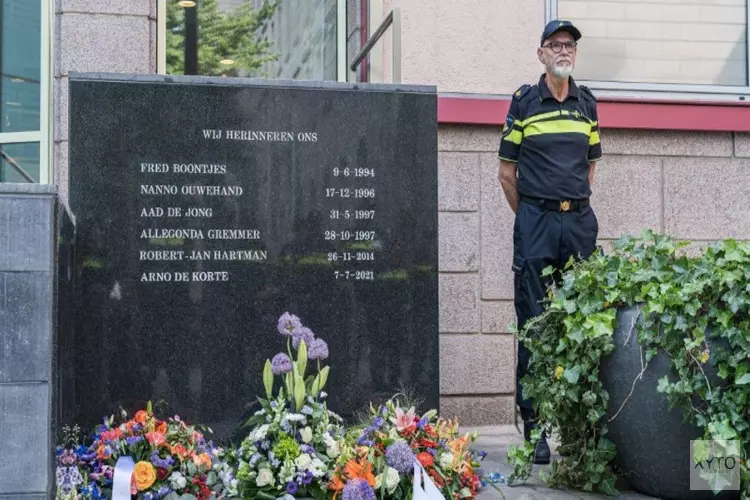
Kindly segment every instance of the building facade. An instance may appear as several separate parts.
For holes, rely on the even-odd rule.
[[[693,249],[722,238],[750,239],[750,122],[747,36],[750,14],[746,0],[640,0],[464,0],[283,0],[265,32],[279,50],[279,59],[263,68],[274,77],[350,81],[393,82],[436,85],[439,92],[440,355],[442,412],[469,425],[502,424],[515,421],[515,342],[507,327],[515,321],[511,266],[513,217],[497,181],[499,134],[512,93],[523,83],[537,81],[542,69],[535,54],[544,22],[556,17],[572,19],[583,31],[575,76],[597,95],[604,157],[599,164],[592,203],[599,219],[601,244],[606,247],[623,234],[638,234],[646,227],[694,242]],[[67,76],[74,72],[165,73],[165,3],[155,0],[0,0],[2,27],[0,103],[0,181],[57,184],[64,199],[68,184]],[[350,64],[387,19],[383,33],[361,64]],[[229,9],[232,2],[224,1],[220,8]]]

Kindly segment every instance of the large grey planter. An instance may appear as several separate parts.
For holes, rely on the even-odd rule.
[[[676,380],[678,374],[672,369],[670,360],[664,352],[659,352],[651,361],[642,378],[636,383],[634,391],[616,419],[608,424],[609,438],[615,443],[617,450],[615,464],[625,476],[632,488],[642,493],[660,498],[677,500],[728,499],[740,498],[739,491],[725,491],[716,496],[710,491],[690,490],[690,452],[691,440],[703,438],[699,428],[682,422],[682,411],[677,408],[670,411],[666,395],[657,392],[658,379],[670,373],[672,380]],[[608,420],[618,411],[630,393],[634,380],[642,370],[641,353],[635,329],[631,330],[634,321],[641,319],[637,309],[633,307],[618,311],[618,325],[614,333],[615,351],[603,361],[600,370],[601,380],[610,397]],[[715,376],[715,372],[710,366],[707,374],[713,386],[721,380]]]

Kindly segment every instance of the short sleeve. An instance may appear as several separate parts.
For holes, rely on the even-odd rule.
[[[596,102],[590,103],[591,109],[591,130],[589,138],[588,161],[598,161],[602,156],[602,148],[599,130],[598,114]]]
[[[523,135],[523,131],[519,101],[514,94],[505,121],[500,140],[498,157],[502,160],[513,162],[517,162],[519,157]]]

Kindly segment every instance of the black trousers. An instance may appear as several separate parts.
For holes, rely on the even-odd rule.
[[[577,259],[586,259],[595,251],[599,227],[595,213],[590,205],[573,211],[565,212],[550,210],[522,201],[518,207],[514,224],[514,253],[513,257],[514,289],[514,300],[518,326],[522,328],[527,321],[543,312],[543,300],[552,277],[542,278],[541,274],[544,268],[551,265],[561,270],[571,256]],[[521,380],[528,372],[530,352],[519,340],[518,345],[516,379],[516,399],[524,421],[534,417],[531,400],[523,397]]]

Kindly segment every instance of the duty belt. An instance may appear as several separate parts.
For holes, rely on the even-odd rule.
[[[559,200],[543,199],[521,196],[520,200],[550,210],[565,212],[577,210],[585,207],[589,205],[589,199],[573,200]]]

